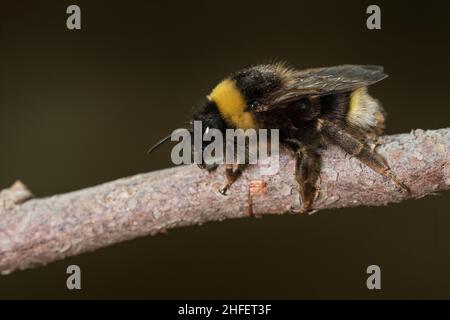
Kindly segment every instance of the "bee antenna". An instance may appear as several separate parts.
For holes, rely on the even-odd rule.
[[[148,149],[147,154],[150,154],[152,152],[161,145],[167,141],[171,138],[171,134],[168,135],[160,140],[160,141],[155,144],[150,148]]]
[[[161,145],[170,139],[172,134],[170,134],[163,138],[151,147],[148,149],[147,154],[149,154],[151,153]],[[190,134],[193,134],[194,130],[189,128],[188,130]]]

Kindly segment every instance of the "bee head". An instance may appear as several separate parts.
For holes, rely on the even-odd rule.
[[[210,129],[216,129],[224,132],[227,126],[220,113],[215,102],[208,98],[203,102],[198,110],[194,114],[187,128],[186,128],[190,133],[192,135],[198,135],[202,142],[202,149],[197,151],[203,153],[203,150],[212,142],[203,140],[204,135],[208,133]],[[170,140],[172,134],[169,134],[151,147],[147,153],[151,153],[161,145],[165,143]],[[193,136],[192,136],[191,141],[193,145],[195,140]],[[192,147],[192,151],[194,152],[194,148]]]
[[[191,128],[194,121],[200,121],[204,132],[208,128],[214,128],[220,130],[226,129],[226,124],[221,115],[216,104],[213,100],[206,99],[202,104],[199,110],[195,114],[194,112],[193,118],[191,122]]]
[[[201,150],[195,150],[193,145],[192,152],[199,152],[203,153],[203,150],[213,141],[205,141],[204,137],[206,136],[211,129],[216,129],[221,131],[224,133],[227,127],[226,123],[222,117],[217,107],[216,103],[212,100],[208,98],[202,104],[198,111],[194,113],[193,117],[190,123],[190,129],[191,134],[197,135],[201,135],[202,139],[202,146]],[[200,163],[199,167],[203,168],[206,166]],[[194,144],[195,139],[191,139],[192,144]]]

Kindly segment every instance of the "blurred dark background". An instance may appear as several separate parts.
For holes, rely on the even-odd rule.
[[[187,1],[178,3],[166,1],[75,1],[81,7],[82,31],[69,31],[66,27],[66,9],[73,1],[16,1],[0,3],[0,188],[7,187],[19,178],[39,197],[67,192],[126,176],[171,166],[169,145],[150,157],[146,155],[147,148],[159,138],[185,123],[192,109],[223,76],[249,65],[279,59],[299,68],[349,63],[384,65],[389,78],[371,89],[372,94],[381,100],[389,113],[387,134],[408,132],[413,128],[435,129],[449,126],[450,23],[448,2],[376,1],[382,11],[382,30],[370,31],[365,26],[369,1]],[[312,216],[290,215],[228,221],[175,230],[167,234],[139,239],[34,269],[0,277],[0,298],[450,298],[450,198],[448,193],[378,208],[359,208],[323,211]],[[366,287],[366,267],[372,264],[380,265],[382,273],[382,291],[369,291]],[[82,291],[66,290],[66,266],[76,264],[82,268]]]

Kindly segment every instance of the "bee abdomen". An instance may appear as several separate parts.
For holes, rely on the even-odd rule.
[[[347,121],[352,124],[368,131],[377,130],[381,131],[384,127],[385,115],[382,107],[378,100],[369,95],[367,91],[367,87],[363,87],[357,89],[351,93],[350,98],[348,111],[347,116]]]

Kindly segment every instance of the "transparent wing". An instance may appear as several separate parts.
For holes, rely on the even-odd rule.
[[[267,99],[264,104],[258,106],[254,111],[259,112],[265,111],[309,96],[318,96],[351,91],[360,87],[368,86],[382,80],[388,76],[383,71],[383,67],[374,65],[341,65],[339,66],[308,69],[295,71],[292,81],[286,84],[285,88],[274,94]]]

